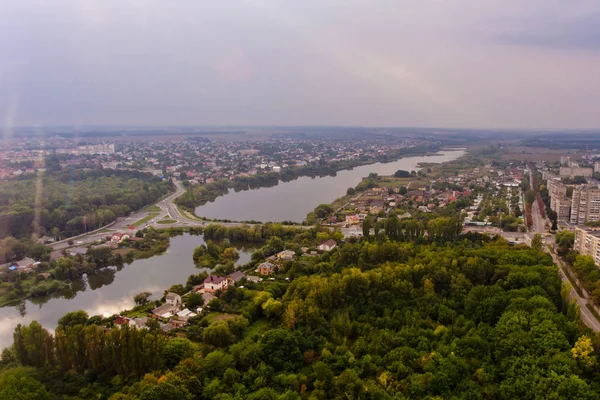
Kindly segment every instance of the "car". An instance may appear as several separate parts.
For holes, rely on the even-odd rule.
[[[74,242],[77,244],[81,244],[85,243],[81,240]]]

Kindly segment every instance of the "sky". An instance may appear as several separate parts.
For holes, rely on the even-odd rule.
[[[104,125],[310,125],[554,129],[600,128],[600,1],[591,0],[259,0],[0,0],[0,121],[4,127],[64,125],[75,126]]]

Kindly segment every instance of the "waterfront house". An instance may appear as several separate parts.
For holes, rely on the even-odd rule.
[[[269,275],[275,271],[276,266],[273,264],[269,262],[262,262],[258,267],[258,272],[262,275]]]
[[[295,252],[291,250],[285,250],[280,252],[276,254],[277,259],[278,259],[282,261],[293,261],[295,258]]]
[[[206,278],[203,282],[204,288],[204,293],[213,293],[217,290],[221,290],[226,288],[228,283],[226,278],[221,276],[211,275]]]
[[[241,271],[237,271],[227,276],[227,286],[232,286],[234,285],[246,277],[245,273]]]
[[[325,251],[329,251],[337,247],[337,243],[335,240],[331,239],[328,240],[323,242],[318,246],[318,250]]]

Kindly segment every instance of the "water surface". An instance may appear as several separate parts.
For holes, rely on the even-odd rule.
[[[422,156],[408,157],[389,163],[378,163],[357,167],[351,170],[338,171],[335,176],[317,177],[303,177],[287,182],[281,182],[276,186],[237,192],[230,190],[228,194],[219,197],[214,201],[196,208],[195,213],[199,216],[208,218],[227,219],[235,221],[248,221],[252,220],[265,222],[286,221],[302,222],[308,213],[321,203],[330,203],[337,198],[343,196],[349,187],[355,187],[362,179],[372,173],[376,173],[380,175],[391,175],[400,169],[408,171],[419,170],[417,165],[421,163],[441,163],[455,160],[465,153],[461,150],[446,150],[431,156]]]

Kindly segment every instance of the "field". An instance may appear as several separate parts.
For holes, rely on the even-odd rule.
[[[560,161],[560,156],[571,156],[572,159],[580,158],[577,152],[573,150],[567,150],[540,148],[519,146],[517,147],[510,148],[502,155],[502,159],[506,160],[529,161],[535,162],[542,161]]]

